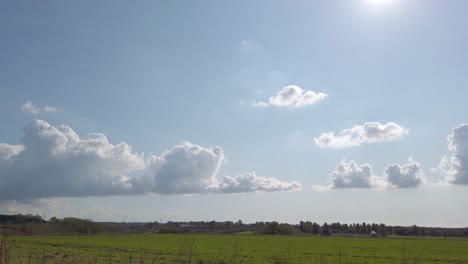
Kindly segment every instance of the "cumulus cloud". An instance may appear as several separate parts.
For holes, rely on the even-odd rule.
[[[399,164],[388,165],[384,172],[384,178],[374,174],[371,165],[367,163],[361,165],[353,160],[349,161],[344,160],[340,161],[334,171],[329,175],[330,179],[330,183],[325,186],[316,185],[313,188],[318,191],[342,189],[376,189],[399,188],[415,188],[421,186],[425,181],[422,170],[419,163],[410,158],[408,164],[401,165]]]
[[[342,160],[337,166],[334,171],[330,174],[331,182],[329,186],[330,189],[338,189],[361,188],[368,189],[377,186],[378,182],[378,177],[373,174],[371,166],[367,163],[360,165],[353,160],[347,162],[346,160]]]
[[[24,150],[24,146],[20,145],[10,145],[2,143],[0,143],[0,162],[4,162],[4,163],[13,161],[12,160],[12,158],[20,153]]]
[[[344,148],[363,145],[363,144],[379,142],[392,141],[401,139],[410,132],[409,130],[393,122],[389,122],[386,124],[382,124],[378,122],[368,122],[362,125],[355,125],[351,128],[342,130],[337,136],[334,132],[323,133],[318,137],[314,139],[316,145],[323,148]]]
[[[151,155],[149,164],[155,184],[153,188],[154,192],[165,194],[171,194],[214,193],[229,193],[270,191],[288,191],[301,189],[301,185],[296,182],[283,182],[277,179],[273,178],[257,176],[254,172],[232,177],[230,176],[216,177],[219,171],[221,166],[225,160],[223,151],[220,147],[206,148],[186,142],[182,142],[164,153],[160,156]]]
[[[131,171],[143,168],[144,162],[141,156],[133,153],[130,146],[124,143],[114,145],[109,142],[104,134],[90,134],[81,139],[69,126],[61,126],[55,127],[41,120],[34,120],[24,127],[23,145],[17,146],[2,144],[0,148],[0,153],[11,153],[0,157],[0,199],[21,199],[66,196],[108,195],[132,193],[134,192],[131,180],[128,176]]]
[[[143,154],[133,152],[131,146],[125,143],[111,144],[104,134],[94,133],[81,137],[69,127],[63,125],[55,127],[42,120],[34,120],[23,127],[22,145],[0,144],[0,200],[7,200],[44,198],[142,194],[150,192],[162,194],[185,194],[215,192],[220,193],[226,192],[283,191],[297,189],[297,183],[282,182],[273,178],[258,177],[253,174],[242,179],[238,176],[232,178],[227,176],[220,180],[217,175],[225,159],[223,150],[219,147],[206,148],[184,141],[158,156],[152,154],[145,158]],[[245,186],[250,185],[250,189],[236,187],[235,182],[227,179],[234,179]]]
[[[187,194],[205,192],[214,187],[218,184],[217,175],[224,160],[224,155],[223,151],[220,147],[206,148],[186,142],[182,142],[164,153],[160,156],[152,156],[150,159],[150,165],[156,184],[154,191],[165,194]]]
[[[385,169],[384,174],[385,177],[390,186],[396,188],[415,188],[420,186],[424,183],[423,172],[419,163],[410,158],[408,164],[401,165],[397,164],[390,165]]]
[[[234,176],[235,177],[225,176],[223,177],[222,181],[218,186],[218,191],[227,193],[248,192],[253,192],[264,191],[268,192],[279,191],[283,191],[302,190],[302,185],[296,181],[290,182],[282,182],[277,179],[268,177],[257,176],[255,172],[251,172],[246,174]]]
[[[468,124],[461,124],[453,129],[453,133],[449,135],[447,139],[449,143],[448,147],[452,154],[452,155],[447,157],[443,157],[439,165],[438,169],[445,177],[446,182],[457,185],[468,185]]]
[[[21,109],[25,112],[31,114],[36,115],[43,112],[48,113],[54,113],[60,111],[55,107],[50,106],[44,105],[46,106],[40,107],[35,105],[30,101],[27,102],[21,106]]]
[[[260,101],[252,101],[252,106],[257,107],[266,107],[270,106],[283,107],[291,107],[298,108],[314,104],[326,98],[328,95],[324,93],[311,91],[311,90],[306,91],[299,87],[295,85],[290,85],[285,87],[275,95],[269,98],[268,102]]]

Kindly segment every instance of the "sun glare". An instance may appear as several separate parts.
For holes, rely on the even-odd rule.
[[[375,7],[387,7],[391,5],[396,1],[394,0],[367,0],[368,4]]]

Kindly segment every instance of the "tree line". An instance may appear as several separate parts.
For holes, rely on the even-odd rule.
[[[88,235],[104,233],[115,233],[121,231],[114,226],[95,222],[88,219],[83,219],[72,217],[68,217],[61,219],[54,217],[51,218],[47,221],[38,215],[30,215],[32,214],[25,215],[20,214],[16,215],[0,215],[0,227],[1,235]]]
[[[95,222],[88,219],[83,219],[72,217],[59,218],[53,217],[47,220],[38,215],[29,215],[19,214],[15,215],[0,215],[0,234],[23,235],[82,235],[105,234],[150,233],[225,233],[250,232],[260,234],[283,235],[320,235],[324,236],[339,235],[367,235],[371,234],[379,236],[422,236],[445,237],[468,237],[468,228],[453,228],[410,226],[392,226],[381,223],[354,223],[350,224],[337,222],[320,224],[309,221],[301,221],[297,224],[280,223],[275,221],[267,222],[244,223],[240,220],[236,221],[209,221],[169,222],[165,223],[149,222],[144,223],[140,222],[129,223],[125,222]]]

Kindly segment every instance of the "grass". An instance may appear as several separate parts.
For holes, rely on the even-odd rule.
[[[13,246],[9,242],[7,237],[3,237],[0,242],[0,264],[8,264],[11,260],[11,246]]]
[[[221,264],[234,263],[275,263],[279,264],[294,263],[315,263],[319,264],[338,263],[348,264],[357,263],[362,264],[393,263],[397,264],[468,263],[468,239],[427,238],[404,238],[398,237],[373,239],[367,238],[342,237],[294,236],[240,235],[172,235],[156,235],[147,234],[143,235],[72,236],[35,236],[9,237],[0,247],[4,252],[0,257],[9,255],[9,262],[0,262],[0,264],[23,263],[196,263],[200,264],[205,263]]]

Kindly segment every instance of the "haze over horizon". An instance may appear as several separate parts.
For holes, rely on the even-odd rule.
[[[0,2],[0,121],[0,214],[31,213],[58,217],[75,216],[100,221],[245,221],[273,221],[297,223],[301,220],[350,223],[372,222],[399,225],[466,227],[468,216],[467,192],[468,188],[468,34],[467,1],[411,0],[253,1],[210,1],[184,2],[145,1],[137,2],[97,1]]]

